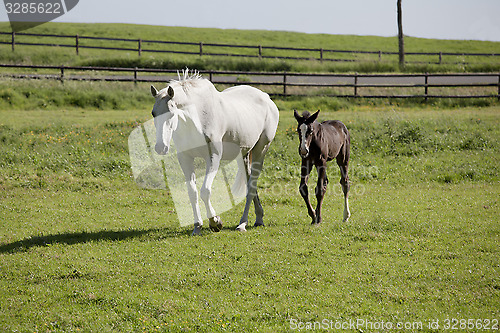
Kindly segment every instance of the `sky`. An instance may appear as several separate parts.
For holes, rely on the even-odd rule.
[[[205,27],[231,29],[275,30],[314,33],[386,36],[397,36],[396,0],[175,0],[80,0],[77,6],[67,13],[54,21],[59,22],[98,23],[128,23],[168,26]],[[500,41],[500,0],[403,0],[403,28],[405,35],[416,37],[444,39]],[[5,7],[0,5],[0,21],[8,21]]]

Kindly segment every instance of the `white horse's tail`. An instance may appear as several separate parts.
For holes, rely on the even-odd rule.
[[[243,197],[246,195],[247,189],[247,179],[245,167],[241,165],[239,165],[235,180],[231,188],[231,191],[234,197]]]

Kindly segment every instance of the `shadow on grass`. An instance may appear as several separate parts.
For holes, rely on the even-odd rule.
[[[69,245],[103,241],[119,241],[147,236],[156,235],[159,240],[167,238],[173,238],[181,236],[191,235],[192,231],[187,229],[153,228],[154,229],[139,230],[132,229],[115,231],[106,230],[91,232],[74,232],[51,235],[29,237],[19,241],[0,245],[0,253],[10,253],[25,252],[34,247],[43,247],[58,244],[64,244]]]

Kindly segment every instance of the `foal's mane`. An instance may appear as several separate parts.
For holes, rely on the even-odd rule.
[[[302,118],[306,119],[310,117],[310,115],[311,115],[309,111],[303,111],[302,114]]]

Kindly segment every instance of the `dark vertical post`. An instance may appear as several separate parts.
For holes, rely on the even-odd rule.
[[[287,96],[287,77],[286,70],[283,75],[283,95],[286,96]]]
[[[323,53],[324,51],[322,47],[320,50],[320,61],[323,62]]]
[[[500,102],[500,74],[499,72],[498,79],[498,99]]]
[[[78,33],[75,37],[75,41],[76,55],[79,55],[79,37]]]
[[[440,52],[439,55],[439,64],[442,64],[442,52]]]
[[[135,67],[134,70],[134,84],[137,84],[137,73],[138,67]]]
[[[16,50],[15,49],[15,33],[13,30],[12,35],[12,39],[11,37],[12,45],[12,51]]]
[[[64,80],[64,66],[65,65],[61,66],[60,70],[61,72],[60,77],[60,81],[63,82]]]
[[[424,85],[425,89],[424,90],[425,100],[427,103],[428,97],[428,77],[429,73],[425,73],[425,78]]]
[[[354,96],[357,97],[358,95],[358,73],[355,73],[354,80]]]
[[[403,69],[405,65],[404,41],[403,29],[402,18],[402,6],[401,1],[403,0],[397,0],[397,13],[398,29],[399,51],[399,65],[400,69]]]
[[[142,39],[139,39],[138,42],[138,55],[141,56],[142,52]]]
[[[210,69],[209,76],[209,81],[212,82],[213,82],[213,73]]]
[[[259,45],[258,49],[259,53],[259,59],[262,59],[262,45]]]
[[[203,54],[203,42],[200,42],[199,45],[199,55],[202,56]]]

